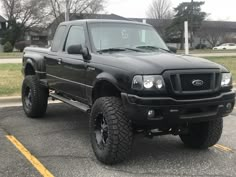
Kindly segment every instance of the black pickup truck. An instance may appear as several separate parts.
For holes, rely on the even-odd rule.
[[[61,23],[56,31],[51,48],[47,49],[29,47],[24,50],[22,71],[25,76],[22,87],[22,96],[23,108],[27,116],[31,118],[40,118],[45,114],[49,97],[59,100],[75,107],[89,114],[91,144],[97,159],[106,164],[113,164],[121,162],[127,157],[131,150],[134,134],[143,133],[149,137],[168,134],[179,135],[184,144],[192,148],[202,149],[210,147],[217,143],[221,136],[223,125],[223,118],[232,112],[235,102],[235,94],[232,90],[232,76],[228,69],[220,65],[204,59],[189,56],[177,55],[173,52],[173,47],[169,49],[151,25],[127,21],[103,20],[80,20]]]

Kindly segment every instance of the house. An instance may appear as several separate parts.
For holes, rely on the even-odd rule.
[[[2,41],[3,34],[6,29],[6,24],[7,22],[5,18],[0,15],[0,52],[4,51],[3,50],[3,46],[1,44],[1,39]]]
[[[70,20],[74,20],[87,19],[104,19],[121,20],[129,20],[129,19],[119,16],[115,14],[70,14]],[[48,31],[48,40],[51,41],[52,41],[54,35],[58,25],[62,22],[64,21],[64,14],[62,14],[49,25],[47,29]]]
[[[32,45],[38,46],[40,47],[44,47],[48,45],[48,35],[47,30],[46,30],[42,28],[37,27],[33,27],[31,28],[25,32],[24,38],[24,42],[25,40],[27,44]]]

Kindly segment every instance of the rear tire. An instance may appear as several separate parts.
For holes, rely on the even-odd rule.
[[[23,82],[22,87],[22,102],[24,111],[28,118],[38,118],[42,117],[45,113],[47,108],[48,100],[48,90],[47,88],[40,85],[39,81],[35,75],[28,75],[30,76],[26,76]]]
[[[125,115],[124,110],[122,103],[120,99],[115,97],[102,97],[97,99],[93,105],[90,117],[90,134],[92,147],[95,154],[98,160],[105,164],[116,164],[125,160],[128,156],[130,152],[132,147],[133,137],[133,133],[132,129],[131,122]]]
[[[223,127],[223,119],[221,118],[211,121],[198,123],[190,124],[188,128],[189,131],[188,134],[179,135],[183,143],[187,146],[192,148],[201,149],[206,149],[216,144],[219,140],[221,136]]]

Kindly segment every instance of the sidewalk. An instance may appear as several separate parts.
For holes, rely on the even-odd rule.
[[[22,59],[20,58],[3,58],[5,59],[0,59],[0,64],[4,64],[15,63],[22,63]]]

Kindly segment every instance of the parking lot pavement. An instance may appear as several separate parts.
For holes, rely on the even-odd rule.
[[[0,127],[0,176],[3,177],[23,176],[26,177],[35,177],[40,176],[38,173],[24,157],[24,156],[17,151],[17,150],[6,138],[7,133]]]
[[[16,148],[4,135],[8,133],[15,137],[33,155],[55,176],[70,177],[89,176],[87,177],[136,176],[162,176],[166,177],[173,176],[217,176],[221,177],[226,176],[236,177],[236,156],[235,152],[236,148],[236,108],[233,114],[225,119],[225,125],[223,135],[217,147],[213,147],[208,150],[198,151],[185,148],[177,136],[165,136],[148,139],[140,135],[136,136],[131,156],[128,160],[121,164],[112,166],[106,166],[97,161],[91,149],[88,131],[88,116],[75,109],[63,104],[50,104],[48,110],[47,114],[44,119],[28,119],[24,114],[21,107],[0,108],[0,126],[6,131],[0,130],[0,176],[40,176],[39,172]]]

